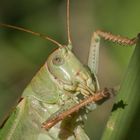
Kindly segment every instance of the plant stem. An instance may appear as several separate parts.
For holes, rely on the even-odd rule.
[[[115,104],[114,105],[112,110],[111,115],[108,121],[103,135],[101,140],[135,140],[139,138],[137,137],[140,137],[139,133],[140,127],[140,114],[139,115],[140,110],[140,36],[138,36],[137,44],[133,54],[130,62],[124,79],[121,85],[120,91],[118,93]]]

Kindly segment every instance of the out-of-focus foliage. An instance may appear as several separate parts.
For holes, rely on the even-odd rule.
[[[8,29],[0,28],[0,120],[2,120],[4,114],[9,111],[11,107],[15,105],[19,98],[23,90],[32,78],[35,73],[47,59],[48,55],[56,47],[49,42],[25,33]],[[70,17],[72,38],[74,47],[74,51],[83,63],[86,64],[88,53],[88,48],[90,44],[90,39],[92,35],[92,32],[98,28],[118,34],[130,37],[135,37],[140,30],[140,21],[139,16],[140,10],[139,6],[140,2],[139,0],[112,0],[70,0],[71,18]],[[64,45],[67,41],[66,34],[66,0],[36,0],[38,1],[30,0],[31,1],[23,0],[11,0],[13,1],[5,0],[0,1],[0,22],[20,26],[49,35]],[[111,87],[120,85],[121,78],[129,61],[129,59],[134,49],[130,47],[121,47],[118,45],[110,43],[106,43],[103,41],[101,47],[99,71],[98,76],[102,87]],[[99,140],[107,118],[112,106],[112,101],[109,101],[89,115],[89,119],[86,123],[87,131],[91,138],[92,139]]]
[[[140,35],[134,52],[126,72],[125,77],[122,83],[121,84],[120,91],[119,91],[109,119],[107,123],[106,128],[103,135],[102,140],[134,140],[138,138],[139,138],[140,120],[139,116],[140,112],[139,113],[140,105],[140,93],[139,95],[140,87],[139,85],[140,81],[140,62],[139,64],[140,56]]]

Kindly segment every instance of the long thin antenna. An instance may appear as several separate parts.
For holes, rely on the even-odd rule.
[[[67,0],[67,32],[68,44],[71,44],[71,40],[70,31],[70,4],[69,0]]]
[[[14,29],[25,32],[32,34],[36,36],[38,36],[46,40],[48,40],[53,43],[60,47],[64,46],[62,45],[53,39],[49,37],[39,33],[35,32],[32,31],[24,28],[11,25],[2,23],[0,23],[0,26],[8,28]]]

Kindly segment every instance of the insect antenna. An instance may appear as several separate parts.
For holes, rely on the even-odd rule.
[[[31,31],[31,30],[20,27],[19,27],[12,25],[1,23],[0,22],[0,26],[3,27],[14,29],[25,32],[32,34],[36,36],[38,36],[53,43],[60,47],[62,47],[64,46],[53,39],[47,36],[37,32]]]
[[[71,44],[71,40],[70,29],[70,4],[69,0],[67,0],[67,20],[66,18],[67,26],[67,34],[68,44]]]

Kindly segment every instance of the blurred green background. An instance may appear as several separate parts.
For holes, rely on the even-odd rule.
[[[14,107],[22,92],[34,75],[44,63],[49,55],[56,46],[49,42],[26,33],[17,31],[15,30],[0,28],[0,122],[2,122],[4,116]],[[70,22],[73,46],[74,46],[73,50],[79,59],[85,64],[86,64],[88,56],[88,52],[90,44],[90,40],[93,32],[97,29],[102,29],[113,33],[130,37],[130,38],[135,37],[140,30],[140,1],[138,0],[89,0],[70,0]],[[24,27],[50,36],[63,44],[67,44],[66,25],[66,0],[19,0],[0,0],[0,22],[1,22]],[[125,46],[121,47],[119,45],[102,41],[101,44],[100,56],[99,71],[98,76],[102,87],[114,87],[119,85],[125,72],[130,58],[133,51],[133,47]],[[92,140],[99,140],[100,138],[112,106],[113,100],[109,100],[90,114],[86,123],[86,130],[91,139]]]

